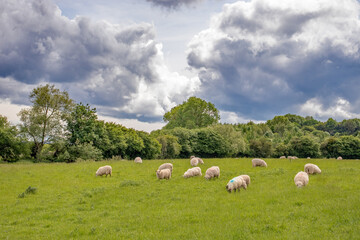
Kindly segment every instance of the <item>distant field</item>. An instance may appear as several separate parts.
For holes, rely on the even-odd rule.
[[[292,161],[280,159],[266,159],[269,168],[252,168],[250,159],[204,159],[205,164],[201,166],[203,176],[187,179],[182,178],[183,173],[190,167],[189,160],[152,160],[137,164],[131,161],[114,161],[48,164],[0,164],[0,239],[342,239],[360,239],[360,161],[315,159],[311,160],[298,159]],[[308,187],[298,189],[295,185],[293,179],[296,173],[302,170],[306,162],[317,164],[322,170],[322,174],[311,176]],[[229,194],[224,187],[231,178],[241,174],[249,174],[252,182],[247,190]],[[170,181],[156,179],[155,170],[163,162],[170,162],[174,164],[173,177]],[[208,166],[218,165],[222,171],[219,179],[207,181],[203,177]],[[113,177],[94,177],[98,167],[109,163],[113,168]],[[17,197],[30,186],[38,188],[36,194],[26,194],[24,198]]]

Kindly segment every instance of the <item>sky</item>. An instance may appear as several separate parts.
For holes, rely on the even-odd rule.
[[[21,109],[29,106],[29,94],[35,87],[49,83],[66,92],[78,103],[82,102],[96,108],[99,119],[116,122],[125,126],[150,132],[165,125],[162,119],[164,113],[193,96],[209,101],[220,111],[221,123],[261,122],[286,113],[308,116],[324,121],[331,117],[338,121],[351,118],[360,118],[360,3],[356,0],[249,0],[245,1],[227,0],[77,0],[1,0],[0,5],[0,114],[6,116],[13,123],[19,122],[17,114]]]

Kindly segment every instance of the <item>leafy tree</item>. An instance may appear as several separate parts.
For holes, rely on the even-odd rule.
[[[341,156],[346,159],[359,159],[360,157],[360,139],[356,137],[349,135],[351,136],[341,136],[340,139],[342,147],[341,148],[339,152],[340,156]]]
[[[160,155],[162,146],[156,139],[149,135],[149,133],[142,131],[137,131],[138,136],[141,138],[144,144],[144,148],[137,154],[140,156],[144,159],[152,159],[156,158]]]
[[[270,140],[266,138],[262,137],[260,138],[251,140],[249,144],[250,151],[250,155],[254,157],[269,157],[272,153],[272,145],[271,140]]]
[[[176,127],[181,127],[191,129],[200,128],[208,126],[219,122],[220,118],[218,111],[212,103],[203,100],[199,98],[194,97],[190,97],[186,102],[173,108],[168,112],[164,114],[163,120],[169,123],[163,128],[168,129],[172,129]]]
[[[274,155],[272,156],[277,158],[281,156],[289,156],[289,152],[288,147],[286,144],[282,143],[281,143],[277,145],[276,146],[273,154]]]
[[[181,145],[178,143],[177,138],[177,137],[169,135],[162,135],[157,138],[158,141],[161,145],[161,151],[160,158],[164,159],[175,158],[177,157],[180,152],[181,148]]]
[[[309,136],[304,136],[300,137],[296,137],[292,138],[289,144],[289,154],[292,155],[303,158],[310,157],[318,157],[320,156],[320,152],[319,145],[314,139]]]
[[[5,116],[0,115],[0,157],[5,161],[9,162],[13,162],[18,161],[21,153],[22,153],[23,145],[21,141],[22,140],[17,137],[18,132],[16,128],[16,127],[10,125],[10,124]]]
[[[196,134],[191,140],[192,149],[194,154],[198,156],[205,157],[222,157],[226,156],[228,147],[227,144],[228,144],[222,136],[212,129],[210,128],[203,128],[195,130]]]
[[[35,88],[30,94],[30,100],[33,105],[28,109],[22,109],[19,114],[22,124],[19,125],[22,133],[29,138],[33,140],[34,144],[34,154],[38,162],[40,159],[40,154],[45,143],[50,141],[58,136],[64,135],[65,125],[65,121],[73,106],[73,102],[69,97],[66,91],[62,92],[53,85],[47,85]]]
[[[335,137],[329,137],[323,142],[322,143],[320,147],[322,155],[325,157],[330,158],[336,158],[341,155],[341,150],[343,147],[340,139]]]

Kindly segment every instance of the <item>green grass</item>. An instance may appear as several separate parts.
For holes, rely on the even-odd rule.
[[[252,168],[250,159],[204,159],[205,164],[201,165],[203,176],[185,179],[181,176],[190,166],[189,160],[161,160],[143,161],[143,165],[129,161],[114,161],[48,164],[0,164],[0,239],[342,239],[360,239],[360,161],[315,159],[311,160],[298,159],[291,162],[281,159],[267,159],[268,168]],[[296,173],[302,170],[307,161],[316,164],[323,170],[321,175],[310,176],[309,186],[299,189],[295,186],[293,179]],[[229,194],[224,187],[230,179],[241,174],[248,174],[251,178],[251,183],[247,190]],[[166,161],[174,164],[172,180],[157,180],[155,172],[158,166]],[[207,168],[215,165],[220,166],[221,174],[219,179],[207,181],[203,177]],[[95,177],[97,167],[108,164],[113,167],[113,177]],[[34,193],[24,194],[24,198],[18,197],[30,186],[37,189]]]

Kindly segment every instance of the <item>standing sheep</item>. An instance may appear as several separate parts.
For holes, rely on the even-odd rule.
[[[215,178],[215,177],[219,178],[220,176],[220,168],[217,166],[213,166],[209,168],[206,171],[205,175],[205,179],[210,180],[211,178]]]
[[[142,163],[142,159],[140,157],[136,157],[134,161],[136,163]]]
[[[163,169],[161,170],[157,170],[156,173],[158,179],[165,179],[169,180],[171,177],[171,173],[170,169]]]
[[[198,163],[200,164],[204,164],[204,161],[200,158],[198,158]]]
[[[107,175],[110,175],[111,178],[112,172],[112,167],[108,165],[100,167],[99,168],[96,172],[96,176],[101,176],[106,175],[107,178]]]
[[[235,193],[236,191],[237,190],[241,191],[240,190],[241,187],[246,190],[247,189],[247,185],[245,180],[240,176],[239,176],[230,180],[226,186],[227,191],[230,193],[234,190]]]
[[[306,186],[309,182],[309,177],[307,173],[302,171],[301,171],[299,172],[298,172],[294,178],[295,185],[300,188],[301,187]]]
[[[240,175],[240,177],[242,177],[244,181],[245,181],[247,186],[250,184],[250,176],[246,175]]]
[[[264,160],[260,159],[253,159],[252,162],[252,166],[255,167],[260,166],[267,167],[267,164]]]
[[[340,155],[337,159],[338,160],[342,160],[343,159]]]
[[[320,175],[321,171],[321,170],[317,165],[309,163],[307,164],[305,164],[304,169],[304,171],[308,174],[315,174],[319,173]]]
[[[195,167],[196,166],[198,165],[199,161],[197,157],[192,157],[194,158],[191,158],[190,162],[191,166]]]
[[[165,163],[161,165],[160,165],[158,169],[158,170],[169,169],[172,174],[173,166],[171,163]]]
[[[286,157],[284,156],[280,156],[280,159],[286,159]]]
[[[202,176],[202,175],[200,167],[195,167],[190,169],[189,169],[184,173],[183,177],[186,178],[197,176]]]

